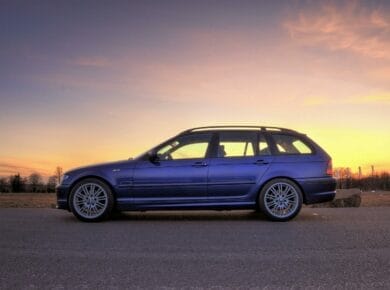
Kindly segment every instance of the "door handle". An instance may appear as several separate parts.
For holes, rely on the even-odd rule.
[[[208,166],[208,164],[202,161],[198,161],[200,162],[195,162],[195,163],[191,165],[194,167],[203,167]]]
[[[269,162],[265,160],[261,159],[260,160],[256,160],[254,163],[254,164],[259,165],[264,165],[269,164]]]

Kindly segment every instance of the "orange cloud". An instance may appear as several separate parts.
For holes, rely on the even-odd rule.
[[[357,101],[360,103],[369,104],[367,103],[374,104],[372,103],[386,105],[390,105],[390,94],[384,94],[380,95],[377,95],[365,96],[358,99]]]
[[[371,105],[376,105],[378,104],[383,106],[386,105],[390,105],[390,93],[385,93],[383,94],[376,94],[361,96],[359,96],[344,98],[335,99],[317,96],[308,97],[303,100],[303,104],[309,106],[335,105],[364,105],[362,104]]]
[[[46,177],[50,175],[53,175],[55,173],[52,173],[47,169],[41,166],[27,166],[20,162],[16,163],[4,162],[0,162],[0,176],[6,176],[15,174],[19,173],[23,175],[28,175],[35,172],[38,172],[42,174]]]
[[[323,46],[334,51],[339,50],[346,51],[350,51],[363,56],[371,58],[390,60],[390,11],[386,11],[377,9],[369,9],[361,5],[357,2],[353,1],[341,6],[329,4],[323,5],[318,9],[301,11],[298,17],[295,17],[285,22],[284,26],[288,31],[291,37],[304,45],[311,46]]]

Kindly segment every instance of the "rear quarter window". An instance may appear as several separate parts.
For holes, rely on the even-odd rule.
[[[312,148],[307,144],[307,142],[300,137],[299,136],[282,134],[272,134],[272,137],[275,143],[277,151],[280,154],[312,154],[314,153]]]

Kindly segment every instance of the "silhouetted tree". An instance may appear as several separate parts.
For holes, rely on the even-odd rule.
[[[390,174],[387,172],[382,172],[379,176],[379,185],[380,189],[385,190],[390,190]]]
[[[21,192],[25,190],[25,179],[21,178],[20,174],[18,172],[18,174],[10,176],[9,180],[10,188],[11,186],[11,191],[17,193],[17,192]]]
[[[0,179],[0,192],[8,192],[10,191],[10,187],[9,180],[7,178],[3,177],[1,178]]]
[[[47,192],[55,192],[55,190],[57,183],[57,176],[53,175],[54,176],[50,176],[47,183],[46,188]]]
[[[340,168],[335,168],[334,173],[335,176],[338,182],[337,183],[337,188],[342,189],[346,188],[350,188],[352,183],[352,174],[350,168],[338,167]]]
[[[30,191],[33,192],[39,192],[43,191],[43,187],[42,176],[38,173],[32,173],[28,178],[29,185],[30,187]]]
[[[63,171],[62,167],[58,166],[57,166],[55,170],[55,175],[57,180],[57,184],[59,184],[61,181],[61,179],[63,175]]]

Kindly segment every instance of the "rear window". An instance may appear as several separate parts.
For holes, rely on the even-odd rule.
[[[277,150],[280,154],[311,154],[314,152],[313,151],[305,141],[301,138],[297,136],[281,134],[272,134]]]

